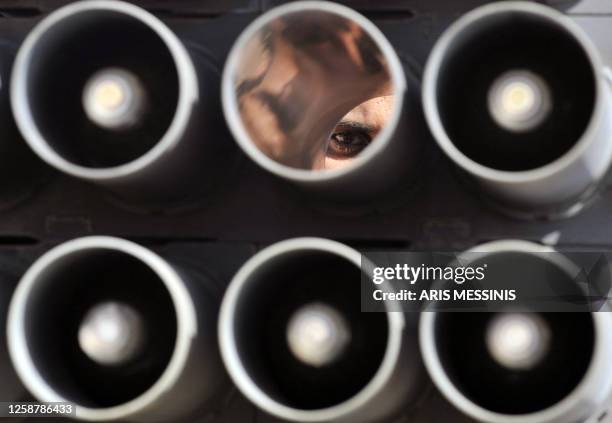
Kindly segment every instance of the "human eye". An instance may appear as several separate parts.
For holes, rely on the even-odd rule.
[[[326,155],[332,159],[341,160],[353,158],[361,152],[371,143],[372,139],[371,130],[363,125],[350,123],[339,123],[330,136],[328,143]]]

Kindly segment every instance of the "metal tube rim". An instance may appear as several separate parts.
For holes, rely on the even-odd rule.
[[[574,421],[576,409],[586,398],[591,402],[596,398],[603,401],[612,387],[612,382],[602,375],[601,368],[604,364],[607,369],[612,370],[609,360],[609,347],[604,340],[611,338],[606,328],[612,322],[606,312],[598,313],[591,313],[595,332],[595,340],[592,358],[587,370],[578,385],[565,397],[555,405],[539,411],[531,413],[511,415],[490,411],[478,405],[466,397],[449,378],[440,360],[434,335],[437,312],[424,311],[419,324],[419,338],[424,364],[432,380],[445,398],[468,416],[484,422],[505,423],[558,423]],[[483,256],[487,254],[506,251],[547,253],[558,252],[553,248],[532,242],[520,240],[501,240],[482,244],[465,251],[469,253],[482,253]],[[567,272],[579,268],[569,260],[549,260]],[[600,382],[593,388],[593,381]]]
[[[499,1],[476,8],[465,14],[452,24],[442,35],[436,43],[426,64],[423,80],[423,106],[427,123],[438,145],[453,162],[467,172],[485,180],[507,184],[520,184],[550,177],[574,163],[595,140],[595,135],[599,128],[598,122],[605,117],[607,92],[608,88],[602,73],[605,69],[601,56],[591,40],[577,24],[561,13],[550,7],[524,1]],[[584,132],[578,141],[560,157],[538,168],[520,171],[506,171],[485,166],[471,159],[458,149],[448,135],[441,120],[437,104],[437,81],[447,48],[459,34],[481,19],[485,19],[499,14],[513,12],[530,14],[549,21],[572,37],[582,48],[590,63],[595,83],[595,102],[591,118]]]
[[[173,386],[179,379],[187,362],[192,343],[198,331],[197,314],[189,293],[178,273],[161,257],[152,251],[133,242],[118,238],[103,236],[91,236],[68,241],[52,249],[39,258],[26,273],[20,282],[14,294],[9,308],[7,330],[9,342],[9,352],[16,370],[24,384],[32,394],[42,401],[70,401],[62,396],[46,383],[38,371],[30,353],[25,335],[26,306],[29,294],[36,284],[41,273],[56,261],[85,250],[112,250],[132,256],[140,261],[156,273],[167,289],[175,309],[177,324],[177,335],[172,355],[165,370],[156,382],[146,391],[137,397],[120,405],[103,408],[94,408],[77,405],[77,418],[82,420],[97,421],[108,421],[121,419],[141,413],[166,394],[169,387]]]
[[[338,179],[354,173],[381,154],[389,144],[397,127],[400,123],[407,86],[407,80],[399,58],[394,48],[378,27],[363,15],[348,7],[333,2],[312,0],[302,0],[275,7],[257,18],[240,34],[229,53],[223,72],[221,91],[224,117],[231,132],[238,145],[255,163],[267,171],[280,177],[298,183],[315,184]],[[239,62],[241,50],[256,33],[268,23],[285,14],[306,11],[320,11],[337,15],[357,23],[374,41],[387,61],[393,85],[394,104],[391,116],[376,138],[377,142],[373,142],[356,157],[353,162],[342,168],[317,171],[295,168],[281,164],[269,157],[255,146],[242,121],[236,99],[233,77],[233,70]]]
[[[328,239],[304,237],[306,238],[295,238],[279,242],[263,249],[245,263],[233,279],[227,290],[221,306],[218,332],[222,359],[228,372],[238,388],[251,402],[272,415],[285,419],[298,422],[320,422],[333,421],[344,417],[365,405],[379,394],[391,378],[400,356],[403,334],[406,324],[403,314],[394,309],[386,313],[389,332],[385,353],[379,368],[368,384],[352,397],[342,403],[329,407],[313,410],[305,410],[289,407],[273,399],[257,386],[243,365],[240,355],[236,347],[234,328],[234,314],[241,290],[249,281],[249,276],[259,268],[280,255],[314,250],[337,255],[361,267],[362,258],[359,252],[343,244]]]
[[[159,19],[140,7],[118,0],[90,0],[66,5],[48,15],[33,28],[24,41],[16,56],[10,84],[11,104],[16,123],[25,140],[36,154],[47,163],[61,171],[76,177],[96,181],[112,181],[130,176],[139,172],[156,162],[165,154],[176,146],[184,136],[194,108],[199,100],[199,85],[195,67],[184,45],[172,31]],[[172,122],[160,140],[149,150],[139,157],[127,163],[107,168],[92,168],[75,164],[61,156],[47,142],[37,126],[31,111],[29,99],[28,77],[30,64],[33,57],[32,53],[38,42],[49,30],[80,13],[89,13],[95,11],[123,14],[144,24],[162,40],[174,60],[178,78],[178,99]]]

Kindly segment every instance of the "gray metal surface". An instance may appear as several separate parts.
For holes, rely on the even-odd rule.
[[[39,164],[26,180],[29,195],[15,205],[11,200],[0,205],[0,269],[7,270],[2,283],[15,283],[33,260],[58,242],[80,236],[97,234],[120,236],[140,242],[158,252],[176,256],[178,260],[195,261],[225,285],[241,264],[257,250],[272,242],[296,236],[320,236],[342,241],[356,248],[429,249],[465,249],[486,241],[504,238],[515,238],[588,249],[612,249],[612,175],[589,207],[568,220],[540,221],[514,220],[488,206],[474,189],[462,180],[431,139],[425,139],[421,175],[416,184],[360,206],[342,207],[321,201],[264,172],[241,153],[224,127],[213,135],[222,141],[230,160],[217,170],[219,175],[207,195],[180,209],[150,210],[137,203],[128,204],[87,183],[60,174]],[[135,2],[156,12],[199,57],[221,70],[229,49],[241,30],[261,12],[279,3],[272,0],[195,1],[142,0]],[[356,8],[373,20],[392,43],[405,67],[419,76],[430,50],[438,36],[459,13],[486,2],[481,0],[401,0],[375,1],[355,0],[343,2]],[[550,1],[562,9],[566,9],[593,39],[607,62],[612,66],[612,3],[608,0]],[[39,13],[51,10],[67,2],[63,0],[3,0],[0,10],[0,37],[16,49],[29,29],[40,19]],[[426,383],[427,396],[417,408],[406,413],[397,423],[470,422],[443,399],[430,385]],[[213,414],[200,416],[191,421],[218,423],[274,422],[232,390]],[[1,97],[7,94],[6,75],[2,74]],[[610,413],[602,422],[612,421]]]

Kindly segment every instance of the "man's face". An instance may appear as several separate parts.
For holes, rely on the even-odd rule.
[[[334,16],[316,14],[312,16],[289,17],[272,22],[245,50],[237,85],[237,94],[242,121],[253,142],[264,154],[278,162],[294,168],[319,170],[337,168],[347,164],[368,145],[380,130],[389,116],[393,104],[387,67],[378,48],[359,26],[345,19]]]

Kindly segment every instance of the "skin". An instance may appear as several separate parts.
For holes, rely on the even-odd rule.
[[[291,16],[271,22],[246,48],[237,78],[237,93],[242,120],[254,144],[269,157],[288,166],[305,169],[318,169],[335,168],[348,163],[348,157],[341,158],[338,154],[333,158],[328,157],[329,146],[333,139],[338,124],[343,118],[345,133],[347,128],[346,122],[361,123],[371,138],[379,131],[392,102],[384,97],[390,92],[388,71],[378,49],[360,27],[353,23],[333,15],[316,13]]]

